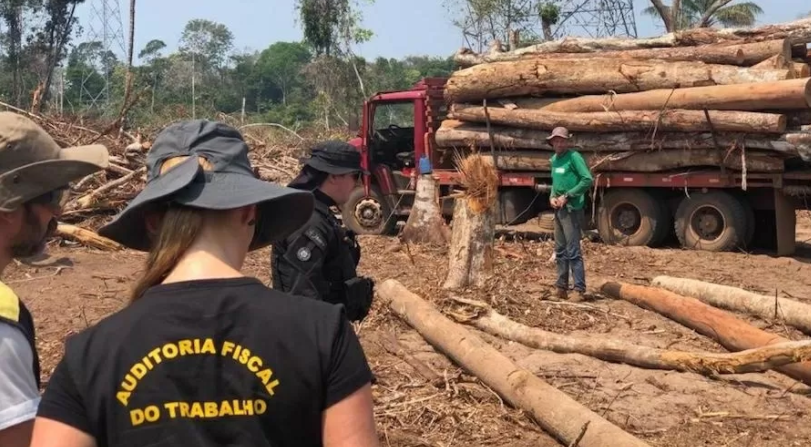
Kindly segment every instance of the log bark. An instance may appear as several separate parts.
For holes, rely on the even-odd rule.
[[[773,69],[780,69],[789,68],[790,58],[785,57],[785,55],[781,54],[775,54],[775,55],[756,64],[752,66],[752,68]]]
[[[663,289],[606,281],[599,289],[606,295],[628,301],[640,307],[659,313],[716,341],[730,351],[739,351],[791,341],[782,337],[756,328],[725,311],[709,306],[694,298],[685,297]],[[775,370],[811,386],[811,361],[780,366]]]
[[[802,19],[796,21],[753,28],[725,28],[721,29],[707,28],[696,28],[649,38],[627,38],[623,37],[593,38],[567,37],[561,40],[547,42],[522,48],[511,53],[519,54],[574,53],[587,53],[687,46],[693,46],[715,44],[726,42],[732,44],[759,42],[781,39],[785,39],[792,45],[811,42],[811,19]],[[464,48],[458,52],[455,58],[472,53],[470,49]]]
[[[726,65],[705,64],[700,62],[666,62],[653,60],[647,61],[595,58],[591,59],[535,59],[477,65],[454,72],[447,81],[445,88],[445,97],[448,102],[470,102],[514,96],[553,94],[603,94],[607,92],[625,93],[650,90],[777,81],[792,78],[792,72],[788,69],[772,69],[744,68]]]
[[[465,196],[455,198],[449,258],[449,267],[447,276],[443,285],[443,289],[454,290],[469,287],[482,287],[493,274],[493,242],[495,234],[495,214],[493,209],[488,209],[483,212],[474,212]]]
[[[654,348],[620,340],[616,340],[586,336],[563,335],[523,325],[500,314],[483,303],[464,302],[486,310],[468,323],[484,332],[537,349],[546,350],[562,354],[579,354],[614,363],[622,363],[642,368],[691,372],[712,376],[716,374],[741,374],[767,371],[776,367],[811,359],[811,340],[778,344],[732,353],[697,353]]]
[[[794,62],[790,62],[793,69],[795,78],[807,78],[811,73],[811,67],[808,63]]]
[[[484,107],[459,104],[454,104],[448,116],[452,119],[470,122],[487,123],[523,128],[550,130],[561,125],[573,131],[609,132],[614,131],[653,131],[704,132],[713,130],[719,132],[772,133],[777,134],[785,132],[787,119],[784,115],[750,112],[728,111],[709,111],[710,123],[703,111],[693,110],[671,109],[663,111],[642,110],[576,113],[552,112],[533,110],[494,108],[488,108],[486,114]]]
[[[454,323],[444,316],[432,305],[409,291],[396,280],[387,280],[379,286],[379,295],[388,302],[392,311],[414,328],[433,346],[475,376],[514,406],[529,412],[541,427],[565,445],[571,445],[580,434],[584,425],[588,423],[588,428],[579,443],[580,447],[601,447],[609,445],[617,447],[648,447],[645,443],[619,428],[574,400],[564,393],[517,365],[507,357],[462,326]]]
[[[585,53],[547,53],[528,51],[522,49],[506,52],[493,52],[478,54],[466,51],[457,52],[453,60],[462,67],[468,67],[485,63],[514,61],[541,57],[549,59],[560,58],[590,58],[597,57],[627,60],[632,59],[656,59],[666,61],[695,61],[713,64],[745,66],[752,66],[778,54],[790,59],[792,54],[791,45],[784,38],[760,42],[724,44],[683,47],[674,47],[631,49],[622,51],[605,51]]]
[[[736,150],[728,154],[714,149],[671,149],[644,152],[592,153],[582,153],[592,172],[659,172],[690,167],[716,167],[721,166],[737,171],[742,171],[740,151]],[[519,151],[515,152],[502,152],[495,156],[481,154],[489,163],[494,164],[500,169],[511,171],[534,171],[549,172],[551,153],[543,152]],[[746,151],[746,166],[748,172],[776,173],[785,171],[784,160],[775,155],[759,151]]]
[[[607,152],[640,151],[667,149],[712,149],[716,148],[712,133],[657,132],[655,136],[642,132],[619,132],[597,133],[573,133],[572,143],[586,152]],[[788,157],[799,157],[803,141],[803,133],[790,133],[772,137],[750,134],[724,133],[715,135],[719,144],[723,149],[738,145],[750,150],[774,151]],[[484,125],[446,119],[434,135],[438,147],[465,149],[472,147],[490,148],[490,135]],[[491,126],[494,146],[498,149],[512,150],[531,149],[553,151],[546,138],[551,134],[547,131],[500,126]],[[796,144],[789,143],[786,138],[792,138]]]
[[[766,109],[811,109],[811,79],[805,78],[771,82],[671,89],[663,89],[632,93],[582,96],[577,98],[565,99],[538,107],[526,107],[534,104],[525,102],[525,108],[538,109],[550,112],[562,112],[571,113],[640,110],[682,109],[701,110],[758,111]],[[516,103],[520,109],[522,103]]]
[[[420,175],[417,181],[414,202],[401,236],[402,240],[419,244],[445,246],[449,239],[449,230],[441,213],[438,197],[438,182],[431,174]]]
[[[811,306],[793,300],[771,296],[765,296],[734,287],[716,284],[690,279],[665,276],[659,276],[652,279],[651,286],[662,288],[678,294],[695,298],[713,306],[746,313],[760,317],[768,321],[778,320],[797,328],[807,334],[811,335]]]
[[[106,251],[113,250],[120,250],[124,248],[123,246],[116,242],[107,238],[103,237],[92,231],[72,225],[59,223],[56,230],[56,235],[75,240],[87,246]]]

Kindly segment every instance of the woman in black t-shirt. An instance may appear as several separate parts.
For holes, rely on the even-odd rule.
[[[64,358],[59,362],[41,401],[31,446],[292,446],[378,447],[372,411],[371,372],[359,343],[340,306],[297,298],[273,290],[239,272],[247,253],[282,239],[306,222],[313,208],[312,193],[288,189],[256,179],[247,156],[248,149],[238,131],[221,123],[198,120],[173,124],[160,133],[147,157],[148,185],[113,222],[101,229],[99,233],[135,250],[149,251],[144,274],[135,282],[130,305],[66,341]]]

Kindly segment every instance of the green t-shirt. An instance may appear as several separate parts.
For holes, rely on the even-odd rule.
[[[584,208],[585,199],[584,195],[589,189],[592,183],[592,176],[586,163],[581,154],[572,148],[560,155],[555,154],[551,157],[552,185],[551,197],[556,197],[564,194],[568,195],[567,208],[575,210]]]

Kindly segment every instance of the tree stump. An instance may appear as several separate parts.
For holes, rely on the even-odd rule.
[[[447,244],[450,232],[441,213],[438,197],[438,185],[436,180],[431,174],[424,174],[417,179],[415,199],[407,221],[401,235],[401,240],[413,243],[443,246]]]
[[[493,246],[496,219],[495,208],[499,178],[495,167],[480,154],[474,154],[460,160],[457,156],[457,165],[461,175],[461,182],[466,191],[456,198],[452,226],[452,235],[449,254],[449,270],[443,288],[452,290],[471,286],[482,287],[491,276],[493,268]]]

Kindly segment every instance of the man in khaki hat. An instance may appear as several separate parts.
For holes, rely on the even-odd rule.
[[[44,248],[47,238],[54,232],[69,183],[108,166],[108,152],[104,146],[96,145],[62,149],[42,128],[24,116],[9,112],[0,112],[0,276],[12,259],[29,257],[37,254]],[[40,374],[32,315],[11,288],[0,282],[0,373],[0,446],[9,447],[28,446],[39,400]]]
[[[563,127],[556,127],[547,139],[556,151],[551,160],[552,190],[550,194],[550,204],[555,210],[555,257],[557,265],[558,277],[556,282],[557,298],[568,299],[569,274],[571,270],[574,284],[571,301],[581,301],[586,288],[585,271],[580,244],[582,234],[581,227],[584,217],[585,194],[591,186],[593,179],[585,160],[579,152],[571,148],[569,131]]]

